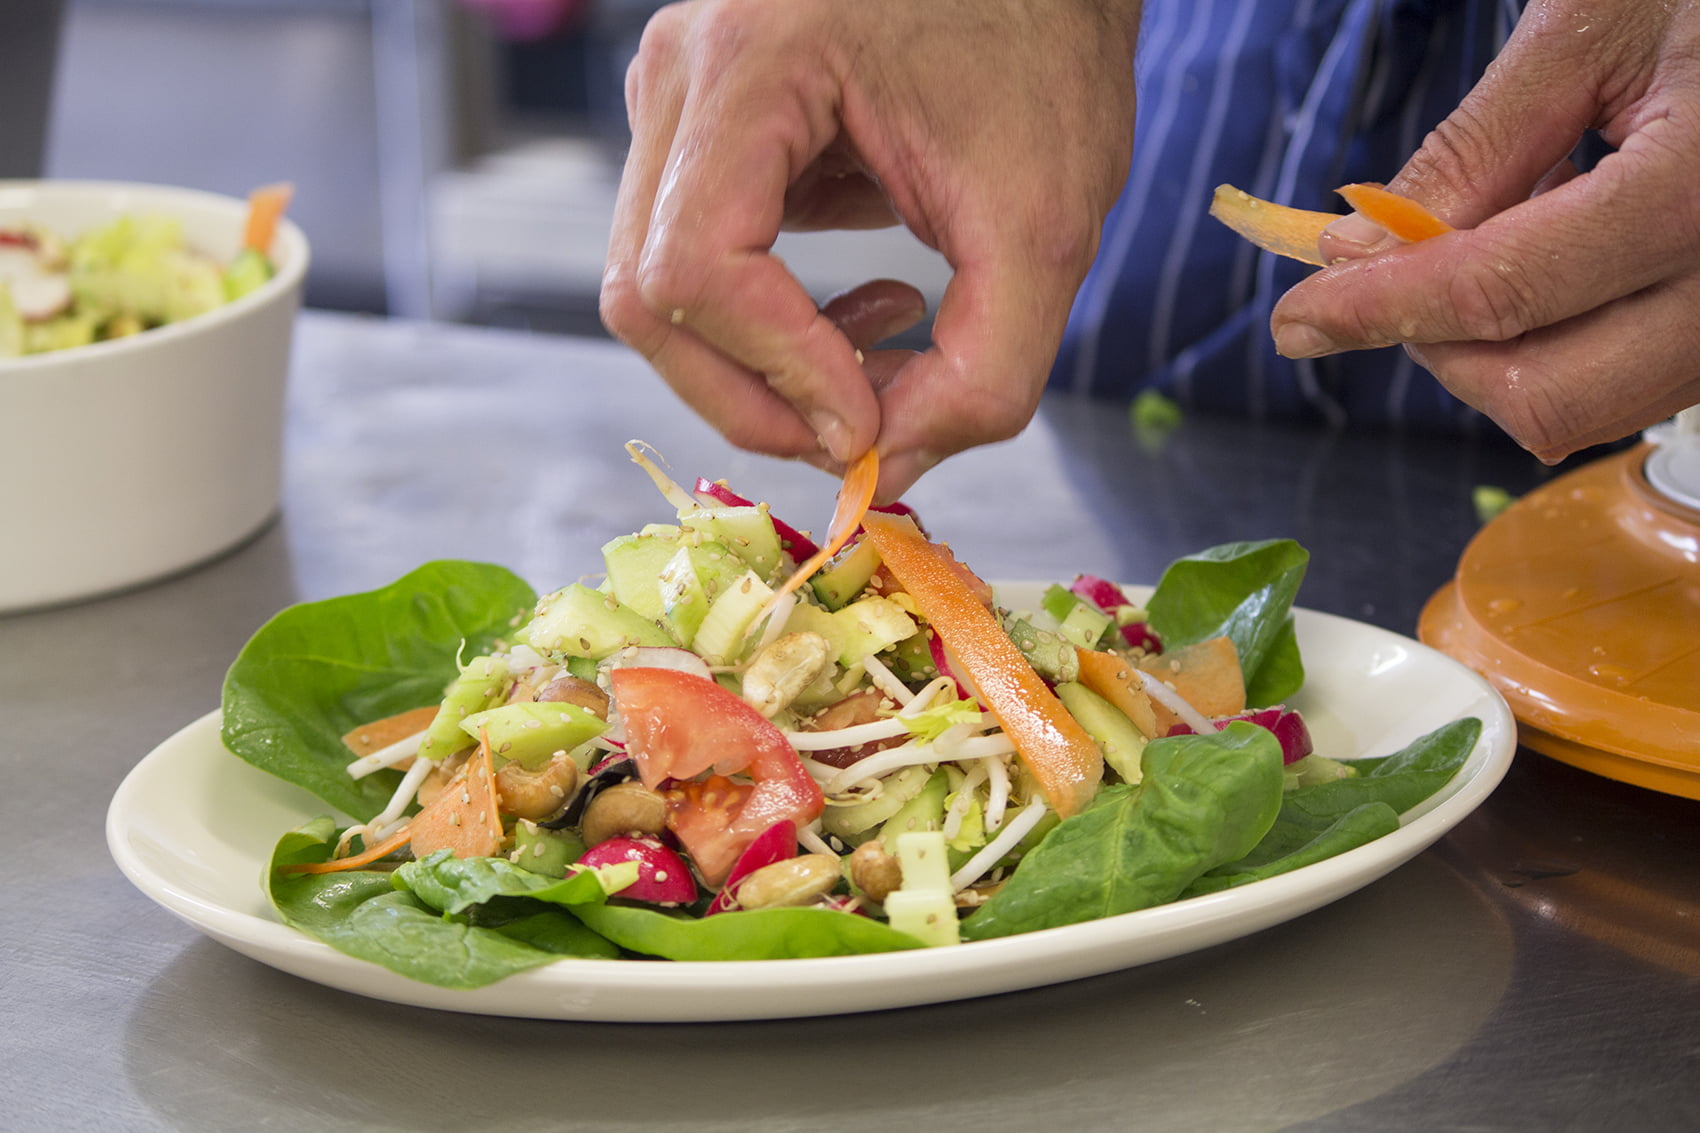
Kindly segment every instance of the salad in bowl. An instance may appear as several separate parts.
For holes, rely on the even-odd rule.
[[[1288,539],[1220,546],[1176,561],[1142,601],[1104,578],[1084,574],[1049,587],[1034,609],[1011,609],[906,507],[842,506],[825,547],[720,481],[676,485],[634,444],[672,513],[603,547],[606,575],[540,595],[503,567],[469,562],[431,562],[383,589],[288,608],[259,630],[227,673],[221,731],[228,751],[317,795],[328,813],[280,836],[265,875],[268,896],[282,921],[347,953],[439,987],[476,988],[564,957],[763,961],[956,946],[1104,918],[1259,881],[1363,845],[1400,827],[1400,815],[1442,788],[1466,761],[1482,726],[1472,717],[1448,723],[1387,757],[1341,761],[1314,747],[1302,715],[1283,706],[1305,681],[1291,611],[1309,556]]]

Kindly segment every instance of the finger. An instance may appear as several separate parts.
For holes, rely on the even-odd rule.
[[[1502,341],[1567,319],[1684,271],[1697,249],[1682,233],[1700,231],[1700,210],[1677,163],[1655,156],[1620,154],[1617,160],[1525,202],[1467,232],[1454,232],[1380,256],[1336,265],[1299,284],[1275,306],[1271,324],[1278,350],[1289,357],[1310,357],[1393,342]]]
[[[787,185],[835,135],[831,93],[821,75],[736,74],[723,70],[693,74],[666,169],[661,178],[638,271],[639,293],[651,313],[687,327],[734,363],[757,375],[801,416],[837,460],[847,460],[871,446],[878,431],[879,408],[855,358],[854,348],[770,249],[779,232]],[[733,107],[743,108],[737,130],[725,128]]]
[[[903,362],[881,389],[881,497],[896,498],[945,457],[974,446],[1012,438],[1029,422],[1039,402],[1067,314],[1067,302],[1080,282],[1073,268],[1047,273],[1029,259],[1006,254],[998,259],[959,267],[948,286],[933,325],[934,347]]]
[[[1420,148],[1388,184],[1390,191],[1412,198],[1455,227],[1470,228],[1553,185],[1544,183],[1561,167],[1596,115],[1595,87],[1587,78],[1598,71],[1599,47],[1607,21],[1595,21],[1580,32],[1557,32],[1536,18],[1521,23],[1497,59],[1452,113],[1428,134]],[[1326,227],[1319,246],[1324,261],[1358,258],[1401,246],[1403,242],[1354,212]]]
[[[1524,447],[1550,463],[1585,447],[1631,434],[1700,401],[1700,331],[1691,316],[1700,298],[1700,284],[1687,280],[1682,284],[1656,287],[1510,343],[1444,343],[1411,348],[1413,356],[1459,398],[1481,410]]]

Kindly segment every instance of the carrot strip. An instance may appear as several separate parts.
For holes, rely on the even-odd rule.
[[[1421,205],[1410,199],[1393,193],[1378,185],[1360,183],[1342,186],[1337,191],[1355,211],[1405,242],[1416,242],[1453,231],[1452,226],[1436,217]]]
[[[1159,730],[1155,708],[1131,662],[1114,653],[1077,648],[1080,683],[1123,712],[1147,739],[1156,738],[1165,733]]]
[[[1256,198],[1233,186],[1224,184],[1215,190],[1210,210],[1211,215],[1260,248],[1286,257],[1317,266],[1325,264],[1319,252],[1319,243],[1323,229],[1340,217],[1336,214],[1297,209]]]
[[[770,611],[780,598],[794,591],[810,578],[843,546],[862,523],[872,502],[879,475],[879,462],[877,452],[871,448],[849,465],[837,497],[835,510],[825,542],[777,589],[763,613]]]
[[[293,184],[277,183],[254,189],[248,196],[249,208],[246,220],[242,247],[268,255],[278,224],[293,196]]]
[[[492,856],[500,846],[503,837],[492,757],[487,738],[483,736],[477,750],[439,795],[390,838],[356,855],[319,863],[301,863],[283,867],[282,872],[320,874],[353,870],[377,860],[412,842],[415,856],[421,859],[440,849],[448,848],[459,858]]]
[[[356,869],[382,858],[408,844],[412,836],[411,827],[404,827],[398,832],[379,844],[367,847],[362,853],[343,858],[317,863],[298,863],[282,867],[281,872],[286,873],[323,874]]]
[[[925,539],[908,517],[868,511],[861,522],[884,563],[916,603],[930,625],[964,669],[982,700],[1002,726],[1053,809],[1064,818],[1080,811],[1092,797],[1103,775],[1101,750],[1037,674],[994,617],[953,567],[953,555]]]
[[[440,849],[449,848],[457,858],[492,856],[500,846],[503,836],[492,756],[487,738],[481,735],[477,751],[461,768],[443,791],[415,816],[410,826],[415,857],[424,858]]]

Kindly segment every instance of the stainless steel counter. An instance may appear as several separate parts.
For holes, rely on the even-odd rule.
[[[1428,852],[1381,881],[1309,916],[1224,946],[1109,976],[970,1002],[812,1021],[675,1026],[554,1023],[446,1014],[370,1001],[280,974],[201,937],[133,889],[111,863],[101,833],[107,803],[128,768],[173,731],[217,706],[222,673],[250,632],[283,605],[381,585],[431,557],[500,561],[545,588],[600,570],[600,544],[655,518],[661,501],[619,446],[633,436],[655,444],[683,476],[716,475],[770,499],[779,513],[824,526],[834,486],[817,472],[736,453],[680,408],[640,361],[609,344],[308,314],[297,335],[284,509],[279,520],[224,559],[128,594],[0,620],[0,848],[0,1129],[958,1129],[1700,1129],[1700,804],[1617,785],[1523,751],[1490,802]],[[1081,570],[1149,582],[1172,557],[1218,542],[1283,535],[1300,539],[1314,555],[1301,603],[1411,633],[1422,601],[1444,581],[1475,524],[1469,491],[1486,482],[1521,492],[1551,473],[1501,442],[1348,436],[1189,417],[1161,446],[1141,443],[1116,407],[1052,402],[1021,439],[945,463],[910,496],[935,530],[989,578],[1059,579]]]

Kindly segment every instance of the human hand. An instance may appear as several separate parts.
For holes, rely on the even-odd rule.
[[[619,192],[601,300],[603,320],[615,335],[645,355],[681,397],[737,446],[836,468],[877,442],[882,456],[881,499],[894,499],[930,466],[952,452],[1019,433],[1035,411],[1075,293],[1094,255],[1101,226],[1127,172],[1133,127],[1132,51],[1138,12],[1134,0],[881,0],[697,0],[663,9],[650,23],[626,80],[633,140]],[[770,250],[781,228],[868,228],[901,221],[953,267],[925,353],[859,358],[858,350],[917,321],[924,313],[919,293],[886,280],[858,288],[821,309]]]
[[[1358,216],[1336,222],[1322,241],[1325,258],[1348,257],[1293,288],[1273,309],[1272,328],[1279,351],[1292,358],[1398,343],[1457,396],[1484,412],[1527,449],[1549,463],[1591,444],[1617,439],[1700,401],[1700,144],[1700,9],[1636,0],[1532,0],[1502,54],[1459,107],[1428,139],[1389,186],[1463,230],[1404,247]],[[1590,128],[1618,150],[1588,172],[1576,176],[1566,157]]]

